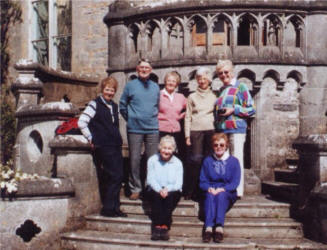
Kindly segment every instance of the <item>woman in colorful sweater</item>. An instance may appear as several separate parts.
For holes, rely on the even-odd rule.
[[[231,143],[231,152],[235,157],[239,159],[241,167],[241,179],[239,187],[237,189],[238,196],[242,198],[244,191],[244,161],[243,150],[246,137],[247,121],[245,119],[255,114],[254,102],[246,85],[235,78],[234,77],[233,63],[229,60],[220,60],[216,67],[216,71],[220,79],[224,84],[220,91],[220,94],[216,102],[215,109],[215,122],[217,131],[229,134],[229,139]]]
[[[223,231],[225,216],[226,212],[230,209],[237,199],[237,194],[236,189],[240,181],[240,167],[238,159],[230,155],[227,150],[229,145],[227,134],[217,133],[211,137],[211,143],[213,151],[212,155],[206,157],[202,165],[200,176],[200,187],[205,193],[204,209],[205,215],[205,222],[203,236],[203,242],[210,242],[211,238],[217,243],[223,241]]]
[[[186,145],[190,147],[190,151],[189,160],[186,173],[184,194],[186,199],[191,199],[189,198],[198,199],[198,181],[201,163],[202,164],[203,157],[210,153],[210,139],[214,131],[214,118],[213,114],[214,106],[217,97],[212,91],[210,87],[211,81],[211,74],[209,69],[201,66],[196,73],[196,79],[198,83],[198,88],[194,93],[190,94],[187,100],[187,106],[185,120],[185,131]]]
[[[164,89],[160,91],[160,97],[158,118],[159,122],[159,129],[160,137],[167,135],[173,136],[177,144],[177,152],[180,158],[183,159],[182,154],[184,152],[185,144],[184,138],[182,137],[181,130],[180,120],[184,118],[185,116],[186,105],[187,101],[183,94],[177,93],[176,89],[181,81],[180,76],[177,72],[173,71],[166,74],[164,79],[165,85]]]

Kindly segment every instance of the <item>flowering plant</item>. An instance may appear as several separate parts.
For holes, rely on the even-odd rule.
[[[25,179],[37,179],[39,175],[35,174],[29,174],[14,170],[12,161],[8,161],[5,165],[0,164],[0,187],[1,193],[2,195],[7,194],[6,193],[10,195],[17,192],[18,190],[18,182]]]

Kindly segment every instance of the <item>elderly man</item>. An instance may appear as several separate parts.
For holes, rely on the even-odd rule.
[[[150,62],[145,59],[141,59],[136,68],[138,76],[136,79],[129,81],[126,85],[120,100],[120,113],[127,122],[128,142],[129,148],[131,172],[129,178],[129,186],[132,193],[129,198],[132,200],[138,199],[142,190],[142,186],[140,176],[140,169],[142,145],[144,141],[146,156],[148,158],[157,152],[159,140],[158,123],[158,108],[160,92],[158,84],[149,79],[152,69]]]

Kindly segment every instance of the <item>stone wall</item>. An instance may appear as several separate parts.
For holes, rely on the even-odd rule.
[[[73,18],[72,51],[72,71],[75,72],[92,74],[92,76],[99,75],[102,77],[106,76],[108,49],[108,31],[105,24],[102,22],[103,18],[108,11],[108,5],[114,1],[112,0],[99,0],[93,1],[89,0],[85,1],[72,1]]]

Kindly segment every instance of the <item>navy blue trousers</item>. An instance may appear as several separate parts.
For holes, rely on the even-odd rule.
[[[237,199],[237,193],[235,192],[222,192],[216,195],[207,192],[205,195],[204,207],[205,217],[205,227],[224,226],[225,216],[226,212],[230,209]]]
[[[96,148],[96,157],[98,157],[102,164],[104,174],[108,176],[106,176],[107,183],[105,183],[105,193],[103,201],[103,210],[118,211],[120,207],[120,191],[123,179],[123,160],[121,151],[121,147],[102,147]]]

